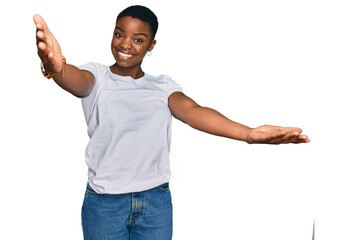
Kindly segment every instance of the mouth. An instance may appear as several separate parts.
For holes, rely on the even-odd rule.
[[[117,54],[119,58],[125,60],[133,57],[136,55],[130,54],[127,52],[120,51],[116,49]]]

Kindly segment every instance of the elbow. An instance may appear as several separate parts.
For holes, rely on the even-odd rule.
[[[69,92],[76,97],[81,98],[83,98],[89,96],[92,91],[94,84],[91,82],[86,83],[88,84],[81,84],[77,87],[73,88],[73,90]]]
[[[91,91],[89,90],[84,90],[74,89],[72,90],[65,90],[67,91],[74,96],[78,98],[83,98],[89,96],[89,95]]]

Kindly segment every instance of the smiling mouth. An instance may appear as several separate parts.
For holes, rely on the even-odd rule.
[[[128,53],[122,52],[118,50],[116,50],[119,56],[120,57],[124,59],[127,59],[133,57],[134,55]]]

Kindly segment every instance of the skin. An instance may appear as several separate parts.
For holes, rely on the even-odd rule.
[[[256,143],[273,144],[298,143],[306,143],[311,142],[306,135],[302,135],[302,129],[295,127],[284,127],[268,125],[263,125],[256,128],[250,128],[227,118],[220,113],[213,109],[201,106],[192,99],[181,92],[175,92],[168,98],[168,106],[173,116],[178,119],[194,128],[211,134],[234,139],[246,142],[250,144]],[[147,52],[152,50],[156,43],[150,30],[149,24],[140,20],[129,17],[122,17],[117,21],[111,45],[111,50],[116,62],[109,68],[113,73],[124,76],[130,76],[135,79],[142,77],[144,73],[141,67],[142,62]],[[36,34],[38,54],[49,74],[54,74],[62,71],[62,54],[61,49],[56,39],[41,16],[35,15],[33,18],[37,29]],[[94,86],[95,80],[93,74],[87,71],[81,70],[70,64],[64,65],[64,78],[61,73],[56,75],[53,79],[60,87],[74,95],[81,98],[89,95]]]
[[[129,17],[123,17],[118,20],[115,28],[112,41],[111,46],[112,53],[116,61],[116,63],[110,67],[111,71],[119,75],[130,76],[135,79],[142,77],[144,73],[141,67],[142,62],[147,52],[152,50],[156,43],[151,34],[149,24],[142,22],[143,21],[127,16]],[[125,53],[131,56],[121,56],[120,53]]]

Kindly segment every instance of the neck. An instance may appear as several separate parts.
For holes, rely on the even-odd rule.
[[[121,67],[116,63],[110,67],[110,70],[114,73],[118,75],[125,76],[129,76],[133,78],[133,79],[137,79],[143,77],[144,75],[144,73],[140,65],[136,66],[128,67]]]

